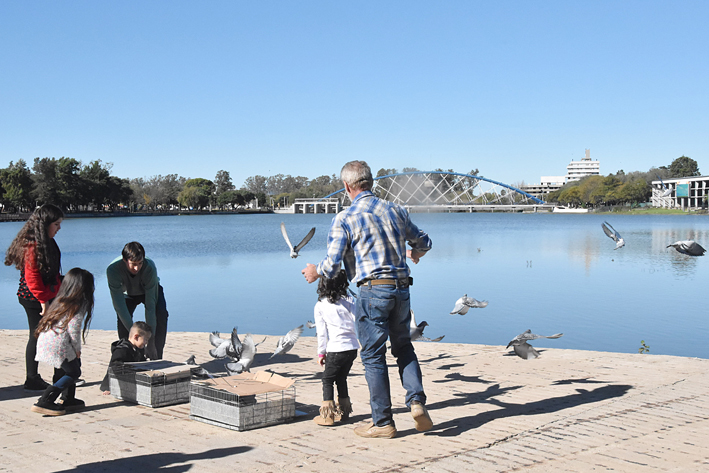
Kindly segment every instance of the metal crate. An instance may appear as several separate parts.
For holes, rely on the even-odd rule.
[[[137,370],[133,365],[127,363],[109,368],[110,391],[113,396],[124,401],[133,402],[149,407],[159,407],[190,402],[190,389],[191,373],[171,374],[164,374],[154,371]],[[170,364],[175,367],[180,364]]]
[[[233,430],[242,431],[282,423],[295,418],[295,385],[281,390],[252,395],[242,396],[209,386],[199,382],[193,382],[191,386],[190,399],[190,418],[199,421]]]

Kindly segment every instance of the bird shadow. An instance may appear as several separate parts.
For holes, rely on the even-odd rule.
[[[465,364],[463,363],[451,363],[453,364],[443,365],[438,367],[435,369],[442,370],[450,370],[453,368],[457,368],[465,366]]]
[[[181,473],[191,470],[195,462],[201,460],[208,460],[224,458],[248,452],[254,448],[247,446],[236,446],[209,450],[197,453],[167,452],[161,452],[116,459],[82,464],[73,468],[57,471],[57,473],[92,473],[98,471],[106,473],[121,473],[127,471],[156,471],[174,473]]]
[[[572,379],[558,380],[553,382],[552,385],[560,385],[581,384],[607,384],[607,382],[598,380],[592,380],[589,378],[582,378],[578,379]]]
[[[523,387],[517,386],[502,388],[497,384],[480,393],[456,394],[459,398],[426,405],[430,411],[438,409],[455,406],[465,406],[485,402],[501,408],[492,411],[488,411],[473,415],[454,419],[436,425],[425,435],[432,435],[444,437],[457,436],[467,431],[478,428],[483,425],[496,419],[516,416],[546,414],[586,404],[624,396],[633,387],[629,385],[608,385],[592,390],[576,389],[577,393],[564,396],[554,397],[532,402],[519,404],[503,402],[493,398]]]
[[[433,383],[445,383],[457,381],[472,383],[471,382],[486,384],[492,384],[492,381],[487,381],[483,379],[478,376],[466,376],[459,373],[450,373],[444,376],[445,379],[432,380]]]
[[[438,356],[426,359],[419,359],[419,364],[424,364],[436,361],[438,361],[446,359],[450,359],[454,358],[452,355],[448,354],[439,354]]]

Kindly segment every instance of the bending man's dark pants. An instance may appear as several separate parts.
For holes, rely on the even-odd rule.
[[[167,310],[165,297],[162,286],[159,286],[159,290],[157,304],[155,312],[156,314],[156,331],[151,338],[154,340],[158,359],[162,359],[163,355],[163,351],[166,341],[167,328],[169,315]],[[145,303],[145,295],[137,296],[126,296],[125,300],[127,308],[132,317],[137,305]],[[117,325],[119,338],[123,339],[127,339],[129,335],[129,328],[125,327],[118,317]]]

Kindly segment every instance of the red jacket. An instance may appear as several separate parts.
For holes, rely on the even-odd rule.
[[[29,244],[26,249],[24,261],[24,269],[21,273],[20,286],[18,293],[19,296],[29,300],[28,294],[23,294],[23,279],[27,288],[33,297],[41,303],[46,303],[56,297],[61,283],[59,272],[55,277],[55,282],[47,284],[43,281],[42,276],[38,268],[35,251],[36,244]]]

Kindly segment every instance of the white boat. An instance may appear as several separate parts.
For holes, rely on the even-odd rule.
[[[588,213],[589,211],[588,209],[584,208],[572,208],[560,206],[558,206],[553,208],[552,212],[555,213],[575,213],[573,214],[580,213]]]

